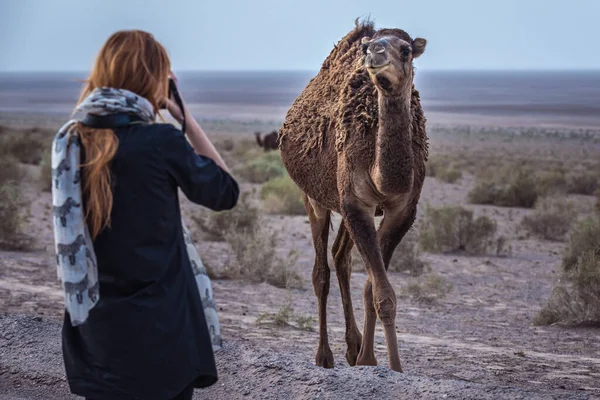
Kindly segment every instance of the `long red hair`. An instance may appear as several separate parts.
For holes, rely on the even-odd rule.
[[[168,80],[171,67],[168,55],[164,47],[149,33],[137,30],[127,30],[114,33],[102,47],[95,61],[94,67],[86,81],[79,103],[95,89],[101,87],[108,87],[128,90],[148,99],[157,113],[160,105],[168,95]],[[80,136],[85,153],[85,159],[82,165],[83,183],[82,189],[87,223],[93,239],[104,229],[110,226],[110,217],[113,204],[111,185],[110,163],[117,152],[118,140],[114,131],[110,129],[91,129],[79,123],[74,127]]]

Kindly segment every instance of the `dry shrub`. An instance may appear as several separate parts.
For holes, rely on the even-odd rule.
[[[232,152],[235,148],[235,142],[231,139],[227,138],[219,141],[215,141],[215,146],[219,151],[220,152]]]
[[[264,184],[261,190],[261,197],[263,200],[263,206],[266,211],[272,214],[297,215],[303,215],[306,213],[302,198],[302,192],[286,173],[285,175],[271,180]]]
[[[40,169],[39,184],[41,189],[46,192],[50,192],[52,188],[52,174],[51,155],[51,151],[46,151],[43,155],[42,161],[40,163]]]
[[[317,320],[312,316],[304,316],[296,314],[292,306],[291,296],[288,296],[288,299],[282,305],[276,313],[261,313],[257,319],[255,324],[273,324],[277,326],[281,326],[294,327],[301,330],[308,331],[313,331],[313,326]],[[295,325],[291,324],[290,320],[295,320]]]
[[[458,181],[458,180],[462,178],[462,172],[455,166],[450,166],[450,167],[442,171],[437,177],[441,180],[447,183],[454,183]]]
[[[389,271],[396,272],[404,272],[414,276],[418,276],[422,274],[426,267],[426,263],[421,258],[421,254],[418,241],[419,240],[418,235],[415,230],[411,229],[404,237],[396,249],[391,259],[389,266]]]
[[[241,230],[231,229],[225,238],[232,249],[233,256],[225,267],[223,278],[233,279],[259,283],[266,282],[274,286],[282,288],[299,288],[303,286],[303,280],[294,269],[298,255],[292,250],[285,259],[278,257],[276,251],[276,247],[278,235],[262,227],[257,227],[251,230]]]
[[[283,176],[285,173],[285,169],[282,163],[281,158],[278,152],[270,152],[262,154],[256,158],[234,168],[235,175],[250,183],[263,183],[275,178]]]
[[[567,181],[567,191],[572,194],[593,195],[598,188],[598,178],[597,174],[590,172],[581,172],[579,173],[574,173],[568,176]]]
[[[228,138],[220,138],[216,137],[213,143],[227,164],[236,168],[245,163],[258,157],[262,154],[256,147],[254,140],[236,139],[235,141]]]
[[[468,194],[468,198],[471,203],[478,204],[485,204],[508,207],[517,207],[530,208],[534,206],[539,194],[532,171],[523,167],[517,166],[511,168],[503,168],[489,176],[483,175],[478,176],[475,187]]]
[[[227,241],[231,249],[232,255],[221,273],[213,268],[216,277],[254,282],[266,282],[277,287],[299,287],[303,286],[303,281],[294,268],[297,260],[297,255],[293,250],[283,259],[277,256],[277,233],[269,231],[264,225],[263,219],[259,211],[252,203],[250,197],[252,193],[246,192],[241,195],[238,205],[231,211],[213,212],[207,214],[195,215],[192,219],[196,222],[202,231],[211,235],[214,239]]]
[[[27,248],[31,244],[29,239],[22,231],[22,225],[24,221],[23,208],[23,200],[20,188],[20,184],[24,176],[24,172],[17,159],[11,156],[0,157],[0,248],[7,250],[19,250]]]
[[[25,174],[23,169],[19,164],[18,160],[12,156],[0,156],[0,185],[9,182],[20,182],[23,178]]]
[[[435,273],[429,273],[431,274],[424,275],[418,278],[414,278],[403,288],[405,293],[415,300],[419,302],[427,303],[431,304],[445,297],[453,289],[453,285],[442,276]]]
[[[535,325],[548,325],[556,323],[571,324],[591,323],[596,324],[600,323],[600,220],[590,218],[579,223],[574,230],[563,261],[563,268],[560,279],[555,286],[548,302],[537,315],[534,321]]]
[[[421,248],[425,251],[438,253],[451,252],[464,252],[470,254],[484,254],[491,248],[495,248],[497,255],[502,249],[503,239],[496,237],[497,226],[495,221],[485,215],[474,218],[473,212],[458,206],[450,206],[438,208],[427,206],[422,224],[420,228],[420,240]]]
[[[18,183],[11,181],[0,183],[0,248],[6,250],[22,250],[28,248],[31,244],[31,240],[22,231],[22,226],[24,221],[23,210],[23,202]]]
[[[210,240],[222,241],[226,239],[226,235],[232,230],[245,231],[251,231],[257,227],[260,216],[258,208],[253,205],[250,197],[254,194],[250,192],[243,192],[240,197],[236,206],[233,210],[218,212],[204,212],[200,214],[196,214],[192,218],[205,234],[210,235]]]
[[[565,193],[567,186],[567,179],[565,174],[562,169],[558,169],[547,172],[539,173],[536,178],[536,187],[540,196],[549,196],[555,194]]]
[[[264,154],[264,150],[258,147],[254,138],[250,139],[236,139],[232,147],[231,152],[232,156],[237,157],[235,158],[244,162],[249,161],[259,156]],[[222,149],[226,149],[229,146],[224,142],[220,145]]]
[[[463,176],[459,168],[446,157],[438,156],[432,156],[427,160],[426,170],[427,176],[435,177],[447,183],[454,183],[459,180]]]
[[[579,257],[583,254],[587,252],[593,251],[600,246],[600,221],[593,218],[587,218],[587,219],[580,221],[575,227],[571,233],[568,245],[563,256],[563,269],[567,271],[573,270],[577,265]]]
[[[45,135],[38,130],[34,129],[29,132],[21,132],[4,135],[0,138],[0,157],[5,157],[10,154],[22,163],[36,165],[40,163],[43,157],[43,153],[50,147],[51,138],[47,135]]]
[[[547,197],[539,200],[536,204],[535,210],[531,215],[523,217],[522,226],[530,232],[544,239],[558,241],[563,239],[568,232],[576,216],[576,212],[573,203],[564,198]]]

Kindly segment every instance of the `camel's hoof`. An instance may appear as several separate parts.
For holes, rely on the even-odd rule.
[[[403,373],[403,370],[401,366],[394,366],[390,364],[390,369],[397,372],[402,373]]]
[[[319,349],[316,356],[316,365],[321,367],[328,368],[333,368],[334,366],[334,359],[332,351],[328,348],[326,349]]]
[[[358,356],[360,352],[362,340],[362,336],[360,334],[353,339],[347,341],[347,345],[348,345],[347,349],[346,356],[347,361],[350,366],[356,366]]]
[[[346,357],[347,361],[350,366],[355,366],[357,362],[358,355],[360,350],[360,346],[357,347],[350,348],[348,348],[346,353]]]
[[[357,366],[377,366],[378,364],[376,359],[374,353],[367,355],[359,354],[356,363]]]

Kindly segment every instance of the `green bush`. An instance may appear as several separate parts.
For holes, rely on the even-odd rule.
[[[576,212],[573,204],[565,198],[559,198],[550,197],[544,198],[538,201],[534,213],[523,218],[522,224],[527,230],[544,239],[551,240],[561,240],[568,232],[574,219],[576,218]]]
[[[534,175],[531,170],[516,167],[502,169],[490,177],[482,176],[478,177],[475,187],[468,193],[468,198],[471,203],[478,204],[485,204],[498,206],[531,208],[534,206],[539,194],[536,185]]]
[[[251,183],[263,183],[275,178],[283,176],[286,172],[278,152],[270,152],[261,155],[259,157],[234,168],[234,174],[239,177]]]
[[[264,184],[261,190],[261,195],[264,207],[267,212],[274,214],[297,215],[301,215],[305,214],[305,208],[302,199],[302,192],[287,174],[271,180]]]
[[[437,208],[427,206],[420,230],[420,242],[423,250],[436,253],[453,252],[465,252],[469,254],[483,254],[493,247],[499,252],[498,244],[500,240],[495,237],[497,227],[495,221],[485,215],[474,218],[473,212],[458,206],[452,206]]]

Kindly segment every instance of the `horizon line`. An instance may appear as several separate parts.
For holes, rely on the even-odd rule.
[[[504,69],[500,68],[416,68],[417,71],[426,72],[600,72],[600,68],[547,68],[543,69],[539,68],[508,68]],[[318,73],[320,69],[180,69],[174,71],[177,73],[270,73]],[[52,69],[48,70],[40,69],[24,69],[22,70],[10,69],[8,70],[0,70],[0,74],[21,73],[49,73],[88,73],[90,70],[78,69]]]

